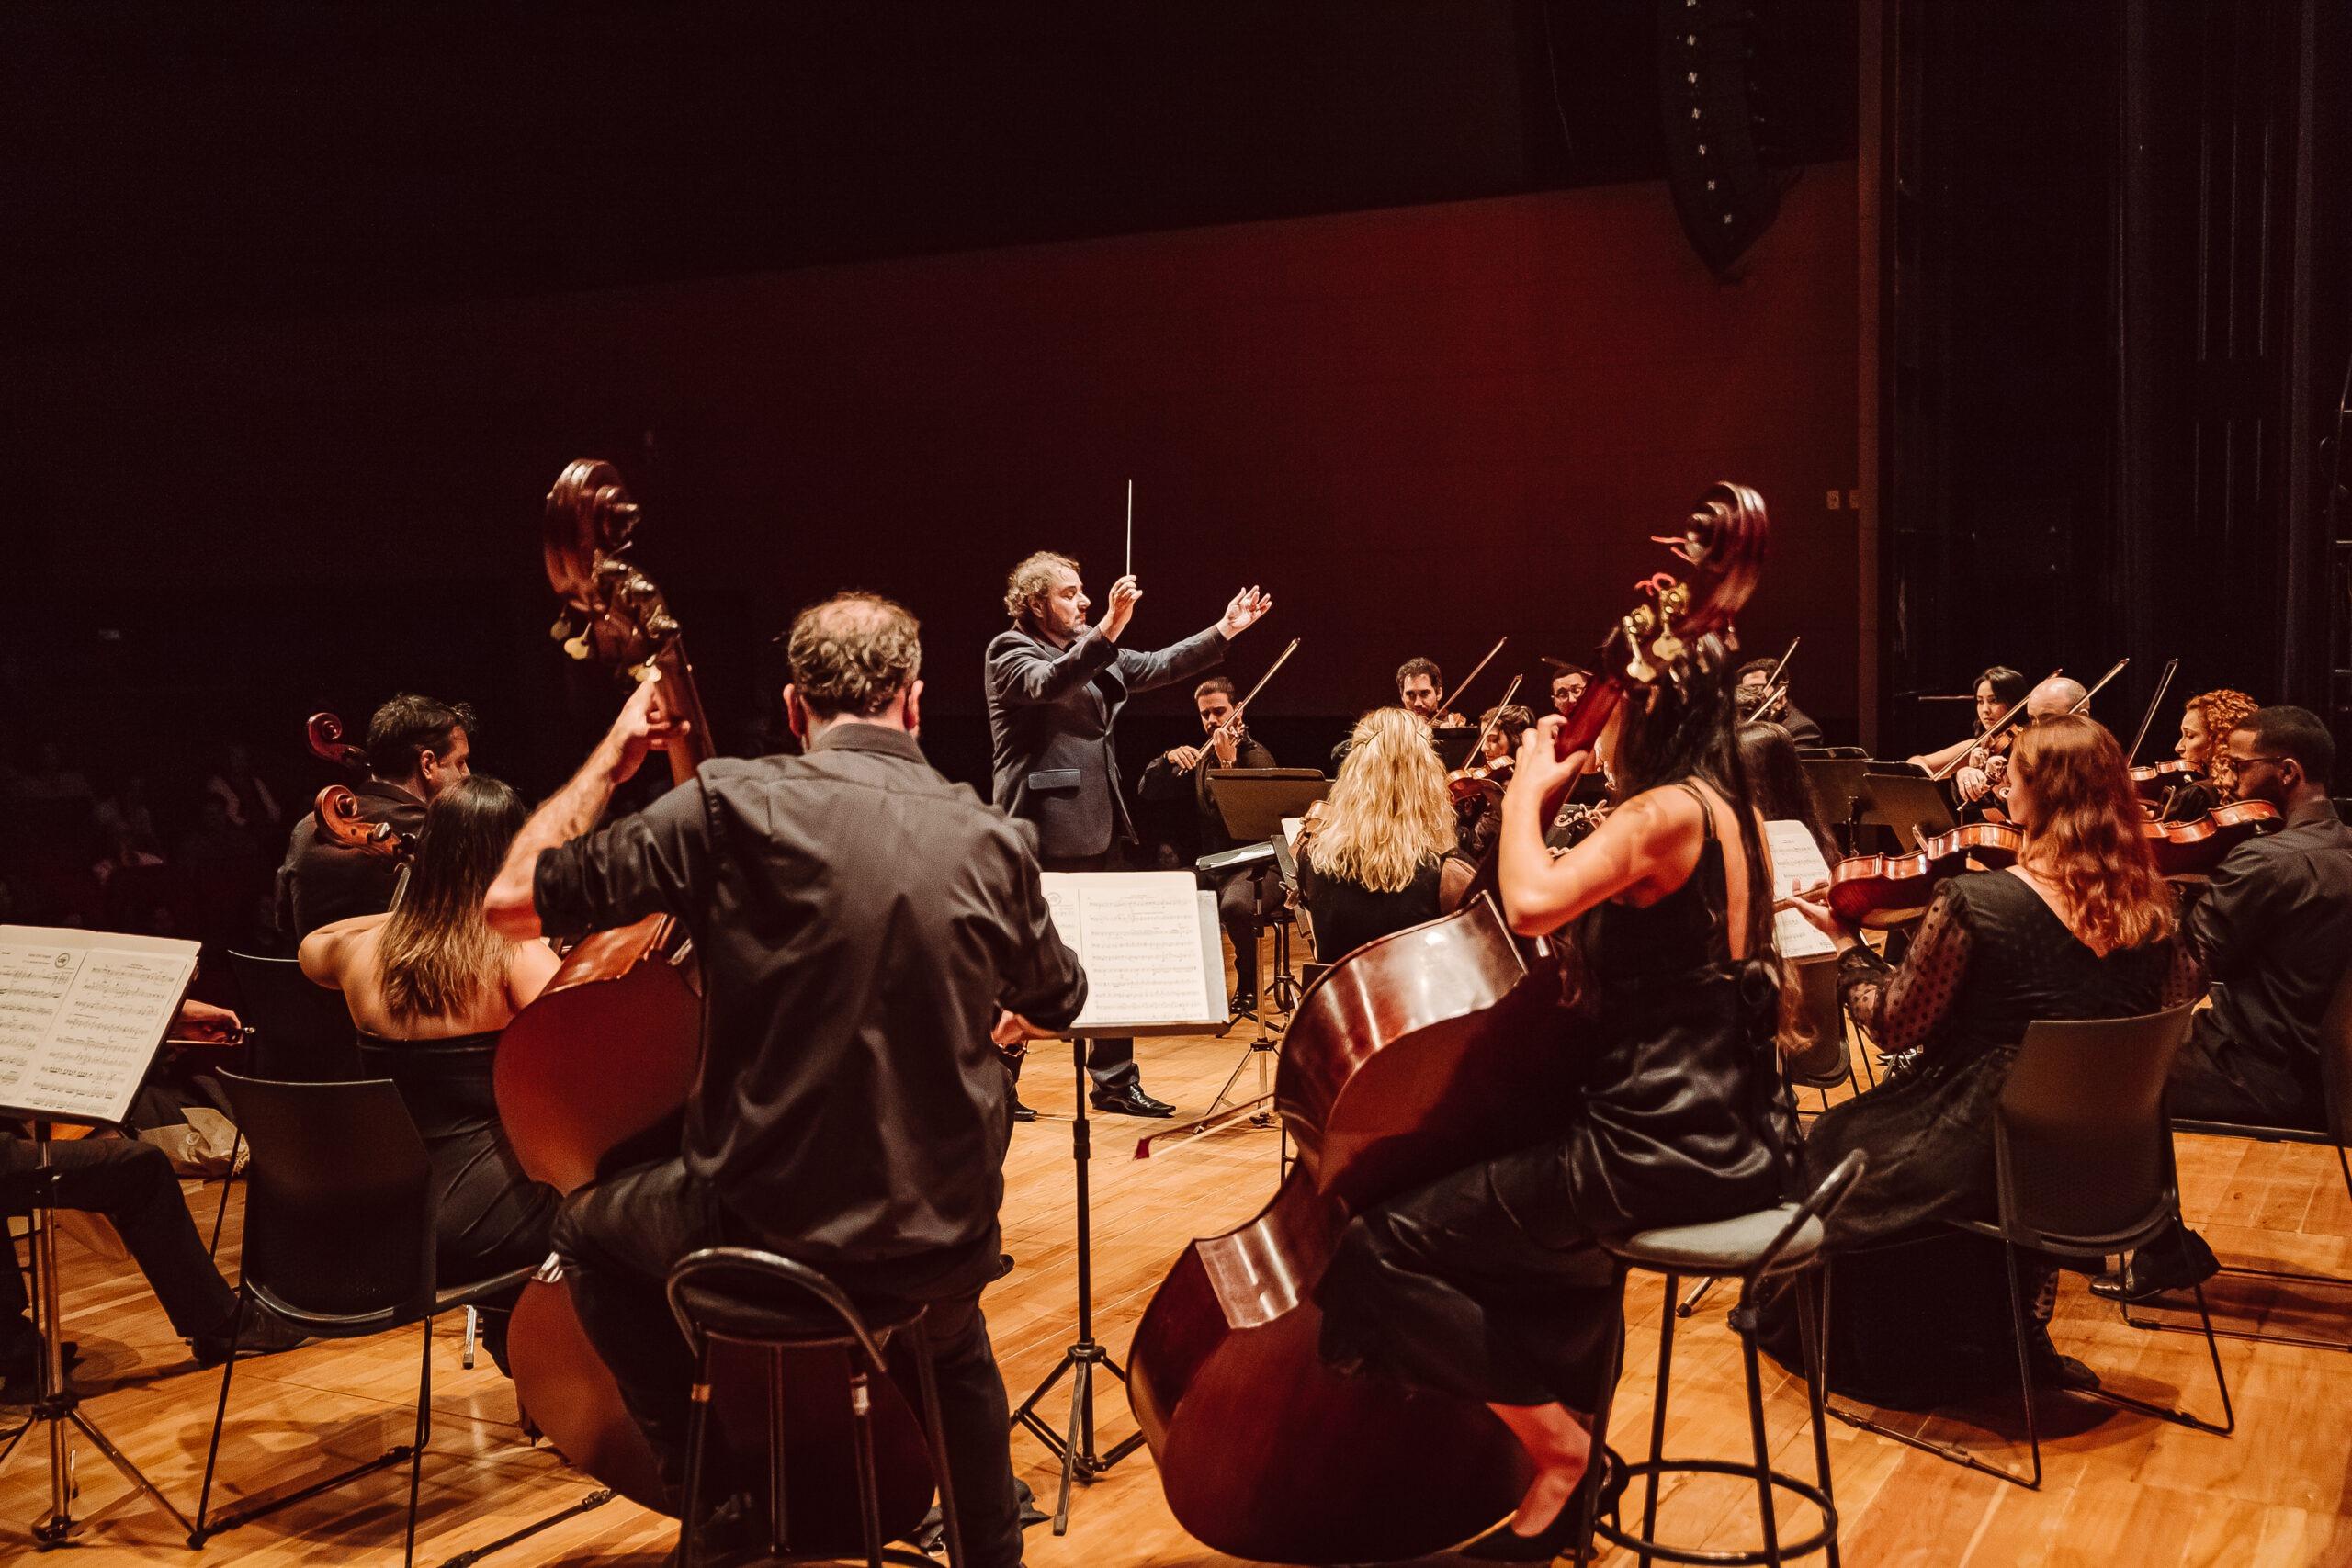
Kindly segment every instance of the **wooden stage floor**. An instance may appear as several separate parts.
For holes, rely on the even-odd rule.
[[[2204,1435],[2086,1399],[2044,1400],[2046,1485],[2032,1494],[1837,1423],[1829,1427],[1846,1562],[1869,1568],[1903,1564],[2340,1565],[2352,1558],[2352,1355],[2223,1341],[2240,1427],[2233,1438]],[[1187,1240],[1247,1220],[1274,1189],[1278,1151],[1272,1132],[1232,1129],[1134,1161],[1131,1119],[1097,1121],[1094,1201],[1097,1332],[1121,1358],[1151,1291]],[[220,1468],[230,1497],[282,1488],[382,1450],[408,1428],[417,1341],[404,1333],[354,1343],[315,1344],[239,1370]],[[192,1515],[219,1380],[195,1369],[132,1267],[104,1260],[67,1244],[67,1331],[83,1344],[87,1411],[176,1503]],[[580,1498],[590,1487],[548,1451],[524,1445],[510,1389],[487,1360],[461,1371],[454,1320],[435,1344],[434,1436],[424,1472],[418,1563],[435,1565]],[[1068,1117],[1074,1089],[1046,1047],[1034,1056],[1023,1093],[1045,1115],[1018,1132],[1009,1166],[1004,1238],[1019,1265],[987,1301],[997,1352],[1016,1401],[1050,1367],[1074,1331],[1074,1199]],[[2352,1213],[2331,1150],[2183,1137],[2179,1154],[2188,1213],[2225,1258],[2352,1273]],[[1232,1562],[1192,1541],[1169,1516],[1147,1450],[1078,1494],[1069,1535],[1028,1532],[1030,1568],[1172,1568]],[[404,1467],[214,1539],[200,1559],[225,1567],[399,1562]],[[2215,1409],[2201,1338],[2129,1329],[2068,1275],[2054,1336],[2122,1392]],[[1747,1442],[1736,1351],[1721,1292],[1678,1335],[1669,1453],[1743,1456]],[[616,1501],[492,1557],[492,1565],[661,1563],[675,1526]],[[109,1509],[77,1538],[76,1561],[93,1565],[199,1561],[153,1508],[125,1504]],[[1206,1103],[1241,1049],[1237,1038],[1145,1041],[1147,1082],[1187,1109]],[[1668,1494],[1667,1530],[1715,1546],[1755,1543],[1754,1498],[1724,1481]],[[1628,1298],[1634,1333],[1614,1429],[1621,1450],[1645,1437],[1658,1306],[1655,1282]],[[45,1458],[21,1451],[0,1475],[0,1562],[28,1556],[26,1528],[47,1499]],[[1768,1364],[1770,1420],[1783,1470],[1809,1472],[1802,1390]],[[2316,1292],[2300,1303],[2222,1288],[2241,1312],[2352,1329],[2352,1292]],[[1919,1424],[2025,1461],[2015,1411]],[[80,1450],[85,1514],[128,1493],[100,1456]],[[1014,1462],[1050,1508],[1056,1472],[1035,1440],[1015,1434]],[[1123,1396],[1102,1401],[1105,1445],[1134,1428]],[[241,1189],[233,1190],[221,1259],[233,1272]],[[209,1227],[218,1188],[188,1186],[189,1200]]]

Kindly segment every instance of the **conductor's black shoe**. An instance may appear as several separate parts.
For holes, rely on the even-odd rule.
[[[1012,1100],[1011,1112],[1012,1120],[1017,1122],[1035,1122],[1038,1117],[1038,1111],[1020,1101],[1016,1096]]]
[[[2219,1262],[2203,1238],[2184,1227],[2177,1227],[2131,1255],[2119,1273],[2092,1280],[2089,1289],[2104,1299],[2132,1304],[2148,1303],[2174,1292],[2189,1290],[2219,1271]]]
[[[1131,1083],[1114,1089],[1091,1091],[1091,1102],[1096,1109],[1110,1112],[1138,1116],[1163,1118],[1172,1116],[1175,1108],[1171,1104],[1157,1100],[1142,1090],[1139,1084]]]

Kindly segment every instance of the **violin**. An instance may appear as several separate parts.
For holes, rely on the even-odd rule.
[[[2209,877],[2229,853],[2245,841],[2269,829],[2283,818],[2277,807],[2262,799],[2225,803],[2197,818],[2171,823],[2152,820],[2143,824],[2143,831],[2155,858],[2159,874],[2168,879]]]
[[[1513,762],[1510,756],[1487,761],[1484,750],[1504,711],[1509,707],[1524,677],[1515,675],[1499,703],[1479,731],[1471,754],[1481,760],[1447,773],[1448,795],[1458,807],[1486,798],[1497,798]]]
[[[1321,1361],[1316,1289],[1351,1216],[1475,1160],[1557,1134],[1559,1106],[1573,1102],[1580,1052],[1554,974],[1532,974],[1492,897],[1475,897],[1452,915],[1369,942],[1337,960],[1300,997],[1279,1060],[1273,1100],[1299,1152],[1271,1203],[1243,1226],[1191,1243],[1154,1293],[1136,1333],[1129,1362],[1129,1395],[1175,1518],[1212,1550],[1255,1561],[1310,1564],[1401,1560],[1434,1551],[1481,1531],[1511,1509],[1530,1472],[1524,1451],[1482,1404],[1340,1373]],[[1726,655],[1731,614],[1751,591],[1766,524],[1760,499],[1742,486],[1713,489],[1673,546],[1690,582],[1661,573],[1640,585],[1641,604],[1619,622],[1569,728],[1597,734],[1618,694]]]
[[[1244,716],[1249,706],[1297,649],[1302,639],[1295,637],[1250,690],[1210,734],[1208,741],[1201,750],[1200,759],[1193,765],[1198,766],[1215,755],[1214,748],[1220,739],[1237,747],[1247,735]]]
[[[2023,847],[2025,830],[2012,823],[1986,821],[1964,824],[1921,840],[1917,852],[1909,854],[1850,856],[1832,867],[1825,900],[1840,919],[1852,926],[1884,930],[1919,918],[1932,899],[1936,886],[1948,876],[1971,868],[1972,858],[1982,867],[1996,869],[2014,864]]]
[[[2143,801],[2152,804],[2159,803],[2176,787],[2203,780],[2204,773],[2184,759],[2169,759],[2154,764],[2134,766],[2129,771],[2135,793]]]

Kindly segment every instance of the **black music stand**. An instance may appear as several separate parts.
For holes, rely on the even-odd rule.
[[[1862,780],[1874,765],[1866,759],[1838,757],[1826,751],[1800,752],[1800,764],[1811,798],[1823,821],[1842,834],[1848,853],[1858,852],[1854,831],[1866,807],[1861,797]]]
[[[1856,819],[1862,824],[1885,826],[1895,833],[1905,852],[1909,852],[1921,840],[1951,830],[1956,820],[1941,783],[1915,769],[1908,772],[1872,771],[1864,773],[1860,782],[1857,803],[1861,808]]]
[[[1086,1066],[1087,1041],[1096,1034],[1124,1037],[1197,1032],[1222,1021],[1194,1019],[1155,1022],[1109,1021],[1091,1025],[1074,1024],[1062,1031],[1070,1041],[1077,1078],[1072,1133],[1077,1215],[1077,1337],[1049,1373],[1012,1415],[1012,1426],[1027,1427],[1060,1461],[1060,1483],[1052,1528],[1057,1537],[1067,1533],[1074,1482],[1091,1483],[1144,1443],[1142,1432],[1132,1434],[1103,1453],[1096,1452],[1092,1375],[1099,1365],[1124,1385],[1128,1375],[1091,1333],[1090,1077]],[[1222,1013],[1222,956],[1214,893],[1198,893],[1204,976],[1212,1002]],[[1071,1379],[1072,1403],[1067,1433],[1055,1431],[1036,1413],[1036,1407],[1068,1373]]]
[[[1273,769],[1257,770],[1213,770],[1207,776],[1208,790],[1228,836],[1239,844],[1264,843],[1275,845],[1278,855],[1287,854],[1284,822],[1304,817],[1314,804],[1326,798],[1333,784],[1317,769]],[[1270,998],[1286,1013],[1295,1002],[1298,987],[1289,959],[1289,921],[1279,918],[1275,923],[1276,953],[1271,982],[1261,985],[1257,1018],[1261,1040],[1267,1035],[1263,1015]]]

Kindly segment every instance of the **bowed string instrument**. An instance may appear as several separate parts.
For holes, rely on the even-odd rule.
[[[363,816],[357,794],[345,784],[332,784],[320,790],[313,801],[313,818],[319,838],[356,852],[394,861],[401,866],[390,902],[396,908],[405,888],[417,847],[413,836],[401,834],[388,822],[371,822]],[[363,775],[368,769],[365,750],[346,741],[337,715],[320,711],[306,720],[306,739],[310,750],[322,760]]]
[[[1800,636],[1792,638],[1766,678],[1763,693],[1751,708],[1740,716],[1743,723],[1755,722],[1766,719],[1785,702],[1789,688],[1782,677],[1802,639]]]
[[[1211,749],[1221,738],[1229,743],[1238,743],[1245,732],[1244,717],[1248,708],[1300,645],[1300,637],[1294,637],[1210,736],[1208,745],[1204,747],[1193,766],[1197,767],[1207,761],[1213,754]]]
[[[1532,976],[1493,900],[1480,897],[1449,916],[1376,940],[1340,958],[1302,994],[1285,1034],[1273,1098],[1299,1154],[1269,1205],[1241,1227],[1190,1244],[1155,1292],[1136,1330],[1129,1362],[1130,1397],[1176,1520],[1210,1549],[1257,1561],[1315,1564],[1403,1560],[1476,1535],[1510,1511],[1529,1477],[1524,1450],[1482,1404],[1338,1373],[1321,1361],[1316,1290],[1343,1228],[1356,1213],[1477,1159],[1556,1134],[1556,1107],[1572,1102],[1579,1043],[1552,975]],[[1669,545],[1677,569],[1645,580],[1594,663],[1596,677],[1562,731],[1570,750],[1589,747],[1625,695],[1729,657],[1732,616],[1754,588],[1767,525],[1762,500],[1744,485],[1713,487]]]

